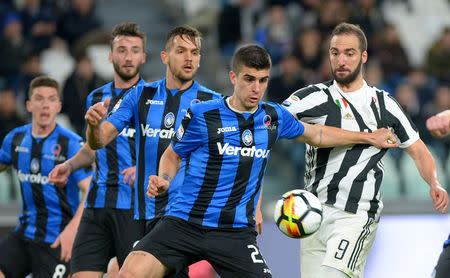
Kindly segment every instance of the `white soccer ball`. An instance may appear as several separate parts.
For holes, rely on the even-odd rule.
[[[312,234],[318,230],[322,221],[322,206],[318,198],[314,195],[306,190],[296,189],[283,194],[281,199],[277,201],[274,213],[274,219],[279,229],[286,235],[293,238],[303,238]]]

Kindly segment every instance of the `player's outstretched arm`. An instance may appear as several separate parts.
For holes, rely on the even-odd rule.
[[[110,98],[106,98],[104,102],[100,102],[90,107],[85,116],[88,126],[86,134],[87,142],[92,149],[95,150],[102,148],[114,139],[119,133],[115,127],[111,123],[107,121],[103,122],[107,113],[107,109],[110,102]]]
[[[71,257],[72,249],[77,230],[80,222],[84,207],[84,205],[88,192],[91,179],[91,176],[78,182],[78,186],[82,192],[82,197],[76,212],[72,219],[64,229],[59,235],[55,241],[50,247],[55,248],[61,245],[61,260],[68,262]]]
[[[173,149],[170,144],[161,157],[159,167],[159,171],[158,176],[153,175],[149,177],[149,184],[147,188],[147,195],[152,198],[155,198],[159,194],[168,190],[170,183],[177,173],[181,166],[182,159]]]
[[[450,110],[446,110],[438,114],[427,119],[426,124],[427,129],[429,130],[432,135],[436,137],[441,138],[449,134],[450,134]]]
[[[303,134],[295,139],[298,141],[304,142],[310,145],[320,147],[330,147],[354,144],[369,144],[381,149],[386,148],[398,147],[395,136],[387,129],[383,128],[379,129],[372,133],[362,132],[354,132],[341,129],[334,127],[318,125],[313,125],[301,122],[305,125],[305,130]]]
[[[425,144],[419,139],[414,143],[410,146],[405,149],[414,161],[417,168],[421,176],[430,186],[430,195],[432,199],[436,210],[441,210],[442,213],[445,213],[447,209],[449,200],[448,195],[446,191],[441,185],[439,181],[436,166],[435,161]]]
[[[80,169],[85,168],[89,166],[94,162],[95,158],[95,151],[90,148],[88,144],[84,144],[82,148],[71,158],[63,163],[56,165],[54,169],[49,173],[49,182],[54,184],[59,187],[63,187],[67,184],[68,178],[71,174],[73,172]]]

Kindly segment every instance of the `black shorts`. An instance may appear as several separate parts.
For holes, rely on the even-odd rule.
[[[126,257],[137,241],[145,235],[145,220],[134,220],[133,210],[123,210],[108,208],[85,208],[80,223],[73,247],[71,262],[71,274],[82,271],[87,271],[106,272],[108,264],[111,258],[116,257],[121,267]]]
[[[24,237],[16,232],[12,232],[0,239],[0,270],[4,273],[6,278],[23,278],[32,273],[33,278],[45,278],[52,277],[61,278],[68,277],[69,273],[70,273],[69,264],[60,260],[60,256],[61,252],[59,247],[54,249],[50,247],[50,244],[42,243],[38,243]]]
[[[222,278],[235,277],[272,277],[270,269],[267,266],[257,245],[256,238],[256,230],[247,228],[228,230],[202,227],[174,217],[164,217],[152,231],[139,241],[134,250],[141,250],[149,253],[153,255],[163,264],[173,269],[177,273],[191,264],[201,260],[207,260]]]
[[[450,245],[449,245],[445,247],[440,256],[437,264],[435,270],[435,278],[444,278],[449,277],[450,269]]]

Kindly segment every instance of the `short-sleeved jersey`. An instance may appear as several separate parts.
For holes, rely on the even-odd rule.
[[[254,214],[268,161],[273,144],[280,138],[294,138],[302,135],[304,130],[303,124],[295,119],[288,111],[279,105],[267,102],[261,102],[256,112],[252,113],[241,113],[233,111],[227,103],[226,99],[220,99],[199,104],[192,107],[187,113],[172,142],[173,150],[184,159],[188,160],[183,184],[178,191],[168,214],[206,227],[223,228],[254,227]]]
[[[364,82],[363,87],[355,92],[343,93],[334,80],[309,86],[293,93],[283,104],[297,119],[313,124],[332,126],[351,131],[361,131],[372,132],[380,128],[388,128],[397,136],[400,148],[406,148],[419,139],[417,130],[397,102],[386,92],[368,85]],[[380,186],[384,171],[381,159],[387,150],[382,150],[370,145],[355,145],[330,148],[322,148],[312,147],[307,145],[305,183],[306,188],[319,197],[322,202],[352,213],[368,213],[369,217],[374,218],[378,216],[382,209]]]
[[[26,237],[38,242],[53,243],[71,219],[75,213],[80,201],[79,189],[77,183],[93,174],[91,169],[81,169],[71,174],[68,179],[67,186],[60,188],[49,183],[48,175],[54,166],[61,163],[75,155],[82,145],[82,140],[80,136],[58,125],[51,134],[44,138],[33,138],[31,131],[31,124],[16,128],[5,137],[0,152],[0,163],[14,166],[17,171],[21,187],[22,199],[22,211],[19,218],[19,225],[15,230]]]
[[[86,202],[86,207],[99,208],[132,209],[134,197],[133,192],[133,187],[123,182],[125,176],[121,174],[123,170],[136,165],[135,138],[136,131],[134,127],[134,123],[130,123],[121,130],[119,135],[106,146],[96,151],[96,157],[95,161],[96,167],[96,171],[91,183],[89,193]],[[123,89],[118,89],[114,87],[114,83],[111,82],[93,91],[87,98],[87,109],[99,102],[103,102],[106,98],[110,98],[107,117],[112,115],[117,111],[126,95],[136,86],[141,84],[145,84],[145,80],[141,79],[131,88]]]
[[[145,195],[148,184],[148,176],[158,174],[159,162],[160,158],[170,142],[187,110],[190,106],[199,102],[220,98],[220,95],[202,86],[198,83],[194,81],[192,85],[186,90],[170,90],[166,88],[166,80],[162,79],[148,84],[137,86],[125,97],[116,113],[110,116],[107,120],[115,126],[117,130],[122,130],[129,122],[134,120],[134,124],[136,131],[136,156],[135,201],[135,219],[151,219],[157,216],[164,215],[167,204],[171,201],[172,191],[176,190],[177,185],[182,177],[181,173],[173,180],[174,187],[166,194],[162,194],[155,199],[152,199]],[[184,169],[184,162],[182,166]]]

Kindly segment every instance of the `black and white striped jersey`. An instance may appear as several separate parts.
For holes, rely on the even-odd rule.
[[[328,81],[303,88],[295,92],[283,102],[283,106],[299,120],[312,124],[332,126],[351,131],[361,131],[372,132],[383,127],[390,129],[395,135],[401,148],[407,148],[420,138],[417,129],[396,101],[386,92],[368,85],[365,81],[362,87],[356,91],[344,93],[338,86],[335,81]],[[307,145],[306,155],[305,188],[317,196],[324,203],[352,213],[368,213],[369,217],[377,218],[383,207],[380,188],[384,171],[381,159],[387,150],[382,150],[370,145],[351,145],[332,148],[318,148]]]

